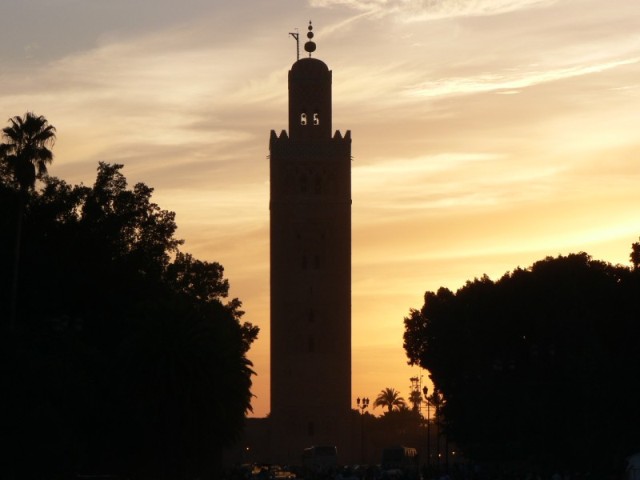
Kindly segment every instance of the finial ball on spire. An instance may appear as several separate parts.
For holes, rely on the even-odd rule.
[[[311,41],[311,40],[314,36],[312,23],[310,20],[309,23],[307,37],[309,41],[306,42],[304,46],[305,51],[309,53],[310,54],[316,50],[316,46],[315,42]]]

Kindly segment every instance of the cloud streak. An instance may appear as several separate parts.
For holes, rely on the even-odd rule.
[[[538,70],[532,69],[524,71],[497,73],[485,73],[471,77],[462,77],[446,78],[425,82],[417,86],[408,88],[407,94],[411,96],[434,97],[454,95],[463,95],[489,92],[508,93],[512,94],[521,89],[530,87],[545,83],[569,79],[576,77],[602,72],[622,66],[640,63],[640,57],[633,58],[592,65],[580,65],[552,70]]]
[[[543,8],[555,4],[558,0],[311,0],[311,6],[329,8],[339,6],[365,12],[370,15],[383,16],[393,15],[402,20],[410,22],[436,20],[461,17],[491,16],[504,14],[534,8]]]

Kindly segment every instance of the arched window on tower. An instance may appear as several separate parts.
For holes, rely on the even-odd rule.
[[[304,111],[300,116],[300,124],[304,126],[308,125],[307,124],[307,115]]]
[[[319,113],[317,112],[316,111],[313,115],[313,125],[319,125],[320,123],[319,117]]]

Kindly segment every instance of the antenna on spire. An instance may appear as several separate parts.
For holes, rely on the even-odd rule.
[[[298,28],[295,28],[296,32],[289,32],[289,36],[290,34],[296,41],[297,60],[301,59],[300,58],[299,38],[299,35]]]

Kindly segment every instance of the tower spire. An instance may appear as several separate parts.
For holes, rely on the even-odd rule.
[[[307,37],[309,40],[305,43],[304,47],[305,51],[309,53],[309,57],[311,57],[311,53],[315,51],[316,50],[316,46],[315,42],[312,41],[313,36],[314,38],[313,28],[311,20],[309,22]]]

